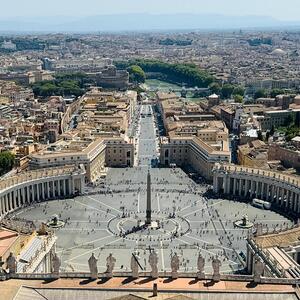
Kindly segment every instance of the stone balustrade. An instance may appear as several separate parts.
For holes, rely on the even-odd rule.
[[[36,250],[35,255],[33,255],[28,263],[28,264],[25,265],[23,269],[23,273],[33,273],[36,268],[40,263],[45,256],[52,248],[57,239],[57,237],[53,234],[50,232],[49,231],[49,235],[44,239],[42,244],[39,249]]]
[[[12,278],[14,279],[37,280],[57,279],[56,274],[46,273],[41,274],[37,273],[28,274],[30,273],[23,274],[19,273],[13,274],[8,273],[0,279],[0,280],[4,280]],[[299,285],[300,283],[300,279],[292,278],[281,278],[261,277],[260,283],[265,284],[276,284]],[[219,280],[224,281],[249,282],[253,281],[253,275],[221,274]],[[60,272],[59,275],[60,278],[75,278],[90,279],[90,273],[74,272]],[[179,272],[178,275],[179,278],[197,278],[197,273],[193,273]],[[114,272],[114,277],[122,277],[126,278],[131,277],[132,272]],[[159,272],[159,278],[171,278],[171,272]],[[142,278],[146,277],[151,278],[150,272],[139,272],[139,276]],[[205,280],[213,280],[213,275],[211,274],[205,274]],[[106,273],[99,273],[97,278],[106,278]]]

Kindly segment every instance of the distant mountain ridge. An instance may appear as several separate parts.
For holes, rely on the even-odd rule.
[[[227,16],[223,15],[177,14],[120,14],[122,15],[113,14],[111,15],[98,15],[86,17],[68,17],[58,16],[52,17],[12,18],[4,20],[0,18],[0,32],[39,32],[43,31],[50,32],[101,32],[124,31],[179,30],[215,30],[257,28],[285,28],[300,27],[300,22],[286,22],[275,19],[271,17],[255,16]]]

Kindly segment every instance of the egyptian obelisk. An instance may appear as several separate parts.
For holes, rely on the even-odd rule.
[[[151,179],[150,172],[148,169],[147,180],[147,198],[146,215],[146,225],[151,225]]]

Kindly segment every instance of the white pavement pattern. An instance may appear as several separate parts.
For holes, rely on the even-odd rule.
[[[148,107],[142,107],[142,112],[145,116],[140,121],[138,155],[139,165],[133,168],[110,169],[105,182],[107,193],[88,196],[81,196],[74,199],[58,200],[35,204],[28,209],[22,211],[16,217],[35,221],[37,225],[50,219],[54,214],[58,214],[60,218],[66,222],[64,227],[55,231],[58,237],[57,249],[62,261],[62,267],[67,270],[88,271],[88,259],[93,251],[98,259],[99,272],[105,271],[105,259],[111,252],[117,259],[116,270],[130,270],[130,263],[131,253],[137,249],[141,264],[149,271],[150,267],[148,263],[149,247],[156,250],[159,256],[159,270],[170,271],[170,256],[176,252],[179,256],[181,263],[180,270],[196,271],[197,258],[200,251],[206,259],[206,272],[211,271],[211,257],[218,255],[222,262],[221,272],[231,272],[243,267],[237,255],[242,251],[246,256],[246,241],[247,231],[234,228],[233,222],[247,213],[251,222],[259,222],[268,225],[271,229],[291,222],[274,212],[261,210],[253,207],[249,204],[230,201],[222,199],[207,199],[204,195],[209,186],[195,183],[180,169],[167,169],[151,168],[153,218],[161,220],[161,228],[157,230],[148,229],[127,234],[123,238],[118,231],[118,227],[124,231],[137,225],[137,220],[145,220],[146,200],[146,177],[148,169],[142,166],[150,167],[152,159],[157,159],[157,146],[153,118]],[[173,213],[173,205],[176,209],[176,215],[174,219],[168,219],[169,215]],[[176,237],[172,234],[177,230],[183,235]],[[125,207],[125,218],[122,218],[122,211],[121,207]]]

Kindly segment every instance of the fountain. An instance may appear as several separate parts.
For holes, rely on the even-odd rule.
[[[58,215],[53,215],[50,220],[47,224],[48,227],[55,228],[59,228],[64,226],[65,224],[66,223],[61,220],[60,221]]]
[[[249,215],[244,215],[241,220],[238,220],[234,222],[234,225],[237,227],[241,228],[248,229],[252,228],[254,224],[253,223],[249,221],[248,216]]]

